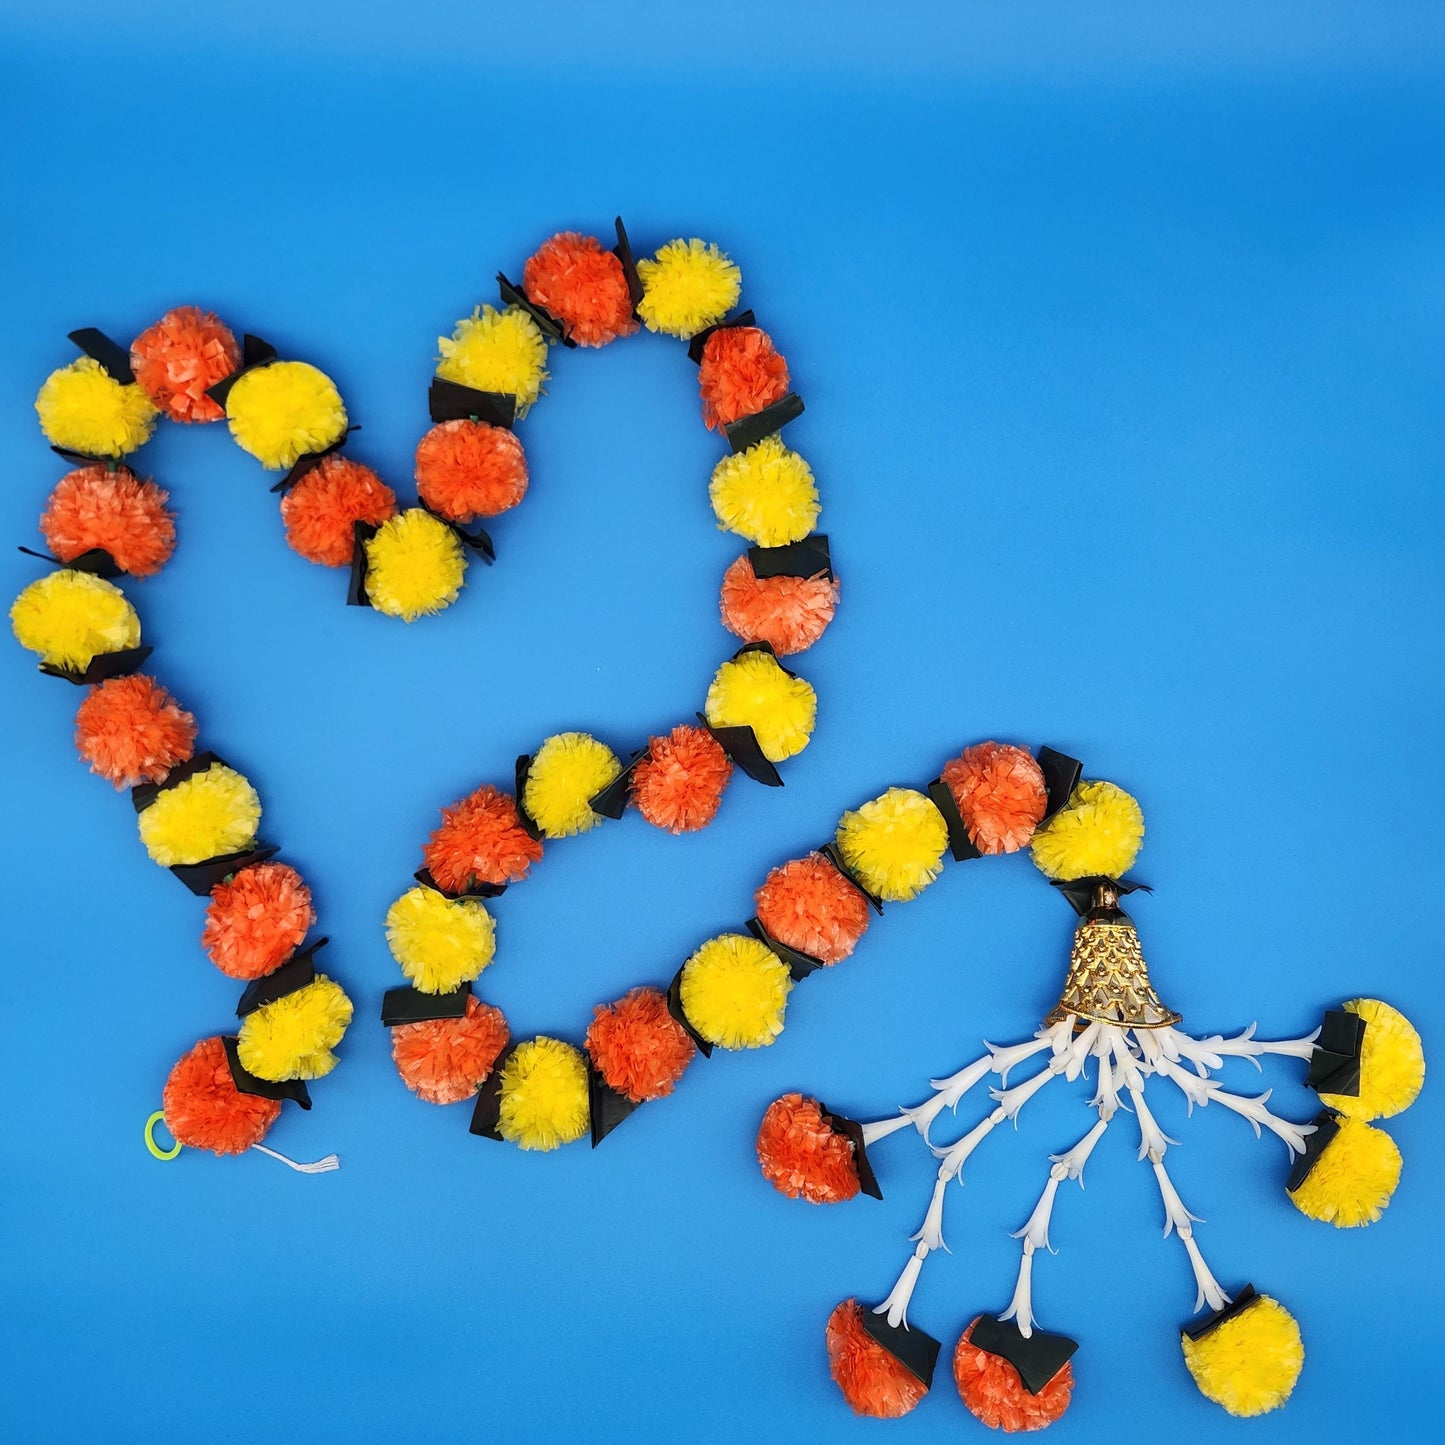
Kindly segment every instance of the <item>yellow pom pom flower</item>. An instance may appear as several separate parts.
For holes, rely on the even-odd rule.
[[[242,1020],[238,1033],[237,1052],[241,1065],[259,1078],[274,1082],[292,1079],[315,1079],[329,1074],[339,1061],[333,1051],[343,1037],[353,1015],[353,1005],[340,985],[322,973],[300,989],[261,1006]]]
[[[1185,1363],[1202,1395],[1239,1417],[1258,1416],[1277,1408],[1289,1398],[1303,1366],[1304,1352],[1299,1326],[1291,1314],[1275,1300],[1261,1294],[1198,1339],[1181,1336]]]
[[[52,372],[41,387],[35,403],[43,433],[51,443],[66,449],[98,457],[119,458],[137,449],[150,438],[157,415],[155,407],[139,384],[119,382],[91,357],[82,357],[68,366]]]
[[[939,876],[948,842],[947,825],[938,809],[926,795],[915,790],[895,787],[857,809],[844,813],[835,836],[844,861],[868,890],[884,901],[909,901]]]
[[[639,260],[637,270],[645,292],[636,312],[649,330],[685,339],[723,319],[736,304],[741,292],[741,272],[735,263],[715,245],[697,239],[685,240],[678,238],[661,247],[654,258]]]
[[[159,793],[138,816],[139,836],[152,860],[165,867],[192,864],[247,849],[255,838],[261,815],[260,799],[249,781],[237,771],[221,763],[212,763],[208,768]]]
[[[110,582],[87,573],[67,569],[50,573],[26,586],[9,609],[12,629],[19,643],[52,666],[83,673],[95,656],[138,647],[141,637],[139,618],[122,591]]]
[[[1320,1092],[1323,1102],[1340,1113],[1361,1120],[1392,1117],[1410,1106],[1419,1094],[1424,1082],[1425,1066],[1421,1037],[1405,1016],[1385,1002],[1373,999],[1355,999],[1344,1004],[1344,1009],[1362,1017],[1366,1024],[1361,1053],[1360,1090],[1357,1097]]]
[[[500,311],[484,305],[457,323],[452,338],[439,338],[440,361],[436,376],[478,390],[515,396],[518,415],[524,415],[541,393],[546,373],[547,347],[545,337],[529,314],[514,306]]]
[[[590,1113],[586,1065],[578,1048],[545,1035],[519,1044],[505,1063],[501,1076],[497,1133],[524,1150],[548,1151],[579,1139],[589,1128]]]
[[[591,809],[589,800],[618,776],[623,767],[614,753],[597,739],[580,732],[567,732],[547,738],[531,760],[523,793],[523,808],[546,838],[564,837],[587,831],[602,821],[602,817]]]
[[[425,994],[449,993],[476,978],[495,956],[495,923],[485,907],[476,899],[450,899],[431,889],[418,886],[400,896],[386,914],[386,935],[391,952],[412,985]]]
[[[748,651],[722,664],[716,673],[706,697],[705,714],[711,727],[751,726],[763,755],[775,764],[797,754],[807,746],[816,723],[816,694],[809,683],[786,672],[769,651]]]
[[[424,615],[435,614],[456,601],[463,583],[467,564],[462,544],[452,529],[424,509],[411,507],[386,521],[364,545],[366,565],[365,589],[372,608],[387,615],[401,618],[408,623]]]
[[[1308,1217],[1343,1228],[1359,1227],[1378,1221],[1398,1185],[1402,1167],[1401,1153],[1389,1134],[1357,1118],[1340,1118],[1338,1132],[1324,1147],[1304,1181],[1289,1193],[1293,1203]]]
[[[694,1029],[711,1044],[732,1050],[769,1046],[781,1032],[792,979],[788,969],[769,948],[752,936],[728,933],[709,939],[687,960],[680,979],[680,997],[683,1011]]]
[[[1119,878],[1130,869],[1140,850],[1145,829],[1141,807],[1131,795],[1110,782],[1090,781],[1078,785],[1066,806],[1036,830],[1030,847],[1034,863],[1050,879],[1067,880],[1095,876]]]
[[[710,500],[721,529],[731,531],[762,547],[776,547],[799,541],[813,530],[821,513],[819,495],[810,466],[802,457],[785,446],[777,434],[762,439],[742,452],[725,456],[714,468],[709,487]]]
[[[347,414],[339,391],[327,375],[307,362],[277,361],[246,372],[234,383],[227,397],[226,410],[231,433],[236,442],[268,469],[288,469],[303,455],[323,451],[342,438],[347,428]]]

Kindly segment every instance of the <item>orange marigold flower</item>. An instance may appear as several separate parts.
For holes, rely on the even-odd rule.
[[[198,729],[194,717],[182,708],[163,686],[147,675],[135,674],[110,679],[91,688],[77,710],[75,742],[80,755],[94,772],[110,781],[118,790],[162,781],[174,766],[191,758]]]
[[[647,756],[634,768],[631,779],[631,796],[640,813],[650,823],[675,834],[699,830],[712,822],[732,774],[732,765],[720,744],[704,727],[683,724],[664,737],[650,738]]]
[[[379,527],[396,513],[396,495],[369,467],[333,453],[304,474],[282,499],[281,510],[288,544],[301,556],[320,565],[344,567],[351,562],[355,543],[354,524],[359,521]]]
[[[779,657],[804,651],[819,639],[835,615],[840,591],[836,579],[822,574],[808,578],[789,576],[758,578],[746,552],[732,563],[724,575],[720,597],[720,610],[724,626],[746,642],[767,642]]]
[[[1071,1363],[1067,1362],[1038,1394],[1032,1394],[1025,1387],[1015,1366],[1001,1357],[973,1346],[971,1342],[972,1331],[978,1322],[977,1316],[963,1333],[956,1348],[953,1365],[955,1381],[963,1402],[980,1421],[991,1428],[1014,1432],[1039,1430],[1059,1419],[1070,1404],[1073,1380]]]
[[[971,746],[945,765],[940,776],[950,790],[973,843],[984,856],[1012,852],[1028,845],[1048,806],[1042,769],[1026,749],[990,741]]]
[[[214,422],[224,417],[224,409],[206,394],[206,390],[235,371],[240,363],[240,351],[233,333],[214,314],[193,306],[181,306],[168,311],[160,320],[141,333],[132,344],[131,361],[136,380],[159,410],[181,422]]]
[[[776,349],[769,335],[757,327],[727,327],[714,332],[704,346],[698,374],[705,425],[720,432],[729,424],[761,410],[783,398],[788,392],[789,376],[786,361]]]
[[[421,500],[437,514],[458,523],[494,516],[516,506],[526,494],[529,478],[525,454],[519,439],[508,429],[478,421],[461,419],[438,423],[423,436],[415,453],[415,475]]]
[[[605,249],[596,238],[566,231],[548,239],[525,264],[521,287],[528,299],[563,323],[571,339],[581,345],[597,347],[637,331],[637,325],[625,273],[617,256]]]
[[[772,869],[754,896],[758,920],[775,940],[829,965],[849,957],[869,924],[868,905],[862,894],[822,854],[814,853]]]
[[[514,798],[489,785],[484,785],[442,813],[442,823],[432,834],[424,850],[425,865],[439,889],[452,894],[465,894],[476,882],[500,886],[525,879],[532,864],[542,859],[542,841],[533,838],[521,827]]]
[[[40,518],[40,529],[52,553],[64,563],[98,547],[109,554],[121,570],[138,578],[153,575],[168,561],[174,550],[176,535],[173,516],[165,507],[169,495],[150,480],[143,481],[127,468],[110,469],[104,465],[89,465],[66,474],[55,487]]]
[[[281,1101],[243,1093],[236,1089],[221,1037],[211,1037],[201,1041],[175,1064],[164,1087],[162,1102],[166,1127],[180,1144],[221,1154],[238,1154],[261,1141],[281,1111]]]
[[[266,861],[245,868],[212,889],[201,940],[203,949],[218,969],[232,979],[253,980],[269,974],[285,962],[300,945],[316,918],[309,888],[296,870],[284,863]]]
[[[876,1418],[897,1418],[911,1411],[927,1393],[927,1387],[865,1330],[857,1299],[848,1299],[836,1307],[827,1323],[826,1340],[831,1375],[856,1414]]]
[[[780,1097],[765,1111],[757,1137],[757,1152],[764,1176],[781,1194],[816,1204],[838,1203],[855,1197],[861,1189],[851,1139],[835,1131],[825,1118],[819,1102],[795,1092]]]
[[[638,1104],[669,1095],[691,1062],[697,1049],[693,1040],[669,1013],[664,995],[655,988],[635,988],[614,1004],[596,1007],[584,1044],[593,1064],[609,1087]]]
[[[496,1060],[509,1041],[509,1028],[501,1011],[469,995],[464,1017],[435,1019],[397,1026],[391,1030],[393,1059],[404,1083],[424,1101],[443,1105],[458,1102],[475,1094],[490,1074]]]

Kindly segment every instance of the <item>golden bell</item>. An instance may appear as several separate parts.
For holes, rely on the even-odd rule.
[[[1099,1021],[1125,1028],[1159,1029],[1180,1022],[1181,1015],[1165,1008],[1152,987],[1136,929],[1129,917],[1117,908],[1117,892],[1102,884],[1097,892],[1095,905],[1077,926],[1072,945],[1069,970],[1060,1000],[1044,1021],[1046,1026],[1055,1025],[1071,1015],[1086,1021]]]

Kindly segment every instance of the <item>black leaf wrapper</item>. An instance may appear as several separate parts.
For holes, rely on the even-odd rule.
[[[797,393],[790,393],[778,401],[757,412],[726,425],[725,431],[731,450],[735,453],[743,452],[763,439],[780,431],[782,427],[803,414],[805,407],[802,399]]]
[[[111,377],[122,384],[133,384],[135,380],[129,349],[116,342],[96,328],[82,328],[68,333],[68,339],[86,355],[98,362]]]
[[[755,313],[749,308],[695,333],[690,339],[688,345],[688,356],[695,364],[700,366],[706,345],[710,338],[719,331],[730,329],[756,327]]]
[[[1333,1111],[1324,1109],[1311,1121],[1315,1127],[1314,1132],[1305,1137],[1305,1147],[1303,1153],[1294,1156],[1291,1171],[1286,1182],[1287,1191],[1292,1193],[1302,1186],[1318,1162],[1324,1151],[1337,1135],[1340,1127],[1339,1116]]]
[[[835,1113],[819,1100],[819,1107],[825,1121],[834,1132],[848,1138],[853,1145],[855,1166],[859,1179],[861,1192],[881,1201],[883,1194],[866,1153],[861,1124],[851,1118]]]
[[[543,836],[541,830],[526,810],[524,804],[524,794],[532,760],[531,755],[523,754],[516,759],[514,774],[514,801],[520,825],[530,838],[536,841],[541,841]]]
[[[464,984],[452,991],[438,994],[426,993],[409,986],[396,987],[386,991],[383,998],[380,1021],[388,1028],[441,1019],[457,1019],[465,1016],[471,989],[469,984]]]
[[[504,306],[514,306],[526,312],[546,337],[554,343],[559,342],[569,349],[575,349],[577,344],[568,334],[564,323],[542,307],[529,299],[520,287],[511,282],[503,273],[498,272],[496,277],[500,296]]]
[[[826,534],[812,534],[795,543],[777,547],[750,546],[747,554],[755,577],[762,579],[784,576],[802,578],[810,578],[820,575],[832,580],[834,576],[831,566],[829,539]]]
[[[826,965],[818,959],[790,947],[774,938],[755,916],[747,921],[746,926],[750,933],[769,948],[789,969],[793,982],[800,982]]]
[[[1321,1030],[1310,1059],[1307,1084],[1319,1092],[1357,1098],[1360,1091],[1362,1049],[1367,1022],[1357,1014],[1348,1010],[1330,1010],[1325,1014]]]
[[[1038,749],[1036,759],[1043,774],[1047,795],[1047,804],[1044,816],[1045,822],[1066,805],[1082,774],[1081,761],[1045,745]]]
[[[124,572],[109,552],[101,548],[93,548],[79,554],[67,563],[50,554],[21,546],[16,549],[23,554],[65,569],[82,572],[108,580],[121,576]]]
[[[620,215],[614,221],[617,243],[613,250],[622,267],[627,284],[634,318],[637,308],[644,296],[644,288],[641,281],[630,240]]]
[[[698,712],[696,716],[701,724],[716,740],[733,763],[753,780],[770,787],[783,787],[783,779],[776,766],[763,753],[754,731],[750,726],[715,726],[709,723],[704,713]]]
[[[713,1050],[713,1044],[699,1033],[688,1019],[682,1005],[680,991],[683,968],[680,968],[668,985],[665,996],[668,1010],[671,1016],[690,1036],[703,1056],[710,1058]]]
[[[973,1327],[969,1340],[973,1346],[1004,1359],[1016,1368],[1025,1389],[1036,1396],[1056,1377],[1078,1348],[1077,1342],[1065,1336],[1036,1329],[1026,1339],[1014,1321],[1005,1322],[984,1314]]]
[[[611,1087],[589,1061],[587,1067],[591,1142],[595,1149],[604,1138],[631,1115],[640,1105]]]
[[[955,861],[965,861],[983,856],[971,839],[952,792],[946,783],[940,778],[932,781],[927,788],[927,795],[943,817],[947,827],[950,852]]]
[[[589,806],[592,811],[603,817],[614,820],[621,819],[629,800],[631,779],[637,766],[650,755],[648,750],[644,749],[633,753],[631,759],[614,780],[589,799]]]
[[[443,515],[423,502],[419,502],[420,508],[449,528],[468,549],[477,553],[488,566],[495,562],[495,547],[489,534],[480,526],[473,526],[469,530],[461,524]]]
[[[367,558],[365,543],[375,536],[378,528],[363,521],[353,522],[354,541],[346,601],[348,606],[371,606],[366,588]]]
[[[113,457],[87,453],[58,445],[52,444],[49,449],[55,454],[73,466],[82,467],[100,465],[113,472],[129,472],[134,475],[133,470]]]
[[[233,1036],[226,1036],[222,1039],[233,1082],[238,1092],[275,1100],[290,1100],[296,1103],[304,1110],[310,1110],[312,1104],[305,1082],[301,1080],[269,1081],[261,1079],[245,1070],[238,1058],[238,1039]]]
[[[1183,1329],[1182,1333],[1190,1339],[1195,1340],[1202,1338],[1230,1319],[1240,1314],[1259,1297],[1252,1284],[1246,1284],[1236,1295],[1232,1302],[1220,1310],[1214,1312],[1198,1324]]]
[[[434,376],[427,395],[430,419],[437,424],[454,420],[473,420],[511,430],[516,420],[517,398],[513,395],[479,390]]]
[[[267,975],[252,981],[243,992],[236,1009],[237,1018],[244,1017],[264,1006],[308,986],[316,978],[315,953],[330,941],[323,936],[291,957],[288,961]]]
[[[39,663],[39,671],[46,675],[63,679],[75,685],[86,686],[137,672],[153,652],[152,646],[143,646],[95,655],[84,670],[63,668],[45,662]]]
[[[282,494],[288,492],[306,475],[328,458],[343,450],[351,433],[360,430],[360,426],[348,426],[337,440],[329,446],[319,451],[301,455],[283,477],[269,489],[272,494]]]
[[[509,1044],[498,1056],[489,1075],[479,1088],[468,1132],[481,1137],[501,1142],[502,1138],[498,1130],[500,1111],[502,1076],[507,1063],[516,1049],[517,1044]]]
[[[161,782],[140,784],[131,789],[131,798],[135,812],[139,814],[152,805],[160,794],[205,771],[214,765],[226,766],[223,759],[213,751],[202,751],[172,768]]]
[[[865,887],[844,860],[836,843],[831,841],[816,850],[829,861],[834,867],[865,899],[878,915],[882,915],[884,910],[882,901]]]
[[[241,365],[236,371],[206,389],[206,395],[224,409],[231,391],[238,380],[248,372],[277,360],[278,354],[275,348],[260,338],[246,332],[243,336]]]
[[[861,1306],[861,1320],[865,1332],[922,1383],[926,1390],[931,1387],[937,1360],[941,1347],[939,1341],[917,1328],[890,1325],[885,1314],[876,1314],[868,1306]]]
[[[1122,897],[1135,892],[1153,893],[1152,886],[1138,881],[1115,879],[1096,875],[1072,880],[1052,880],[1050,885],[1057,889],[1067,900],[1080,917],[1098,916],[1105,911],[1110,918],[1128,918],[1121,909],[1099,910],[1095,905],[1096,890],[1102,885],[1106,885]]]
[[[473,877],[462,891],[453,891],[442,888],[436,881],[428,869],[422,867],[412,875],[417,883],[447,898],[455,900],[467,898],[482,899],[496,898],[505,893],[507,885],[500,885],[484,882]]]
[[[226,881],[245,868],[272,858],[279,852],[279,848],[257,841],[249,849],[188,865],[173,865],[169,871],[197,897],[207,897],[216,885]]]

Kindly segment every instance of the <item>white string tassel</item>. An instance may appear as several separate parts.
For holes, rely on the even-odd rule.
[[[281,1162],[293,1170],[305,1174],[318,1174],[337,1170],[340,1166],[339,1156],[333,1153],[313,1162],[298,1162],[261,1144],[253,1144],[251,1148]]]
[[[925,1244],[920,1243],[908,1261],[886,1300],[874,1308],[873,1313],[887,1315],[889,1326],[907,1328],[907,1310],[924,1261],[929,1251]]]

